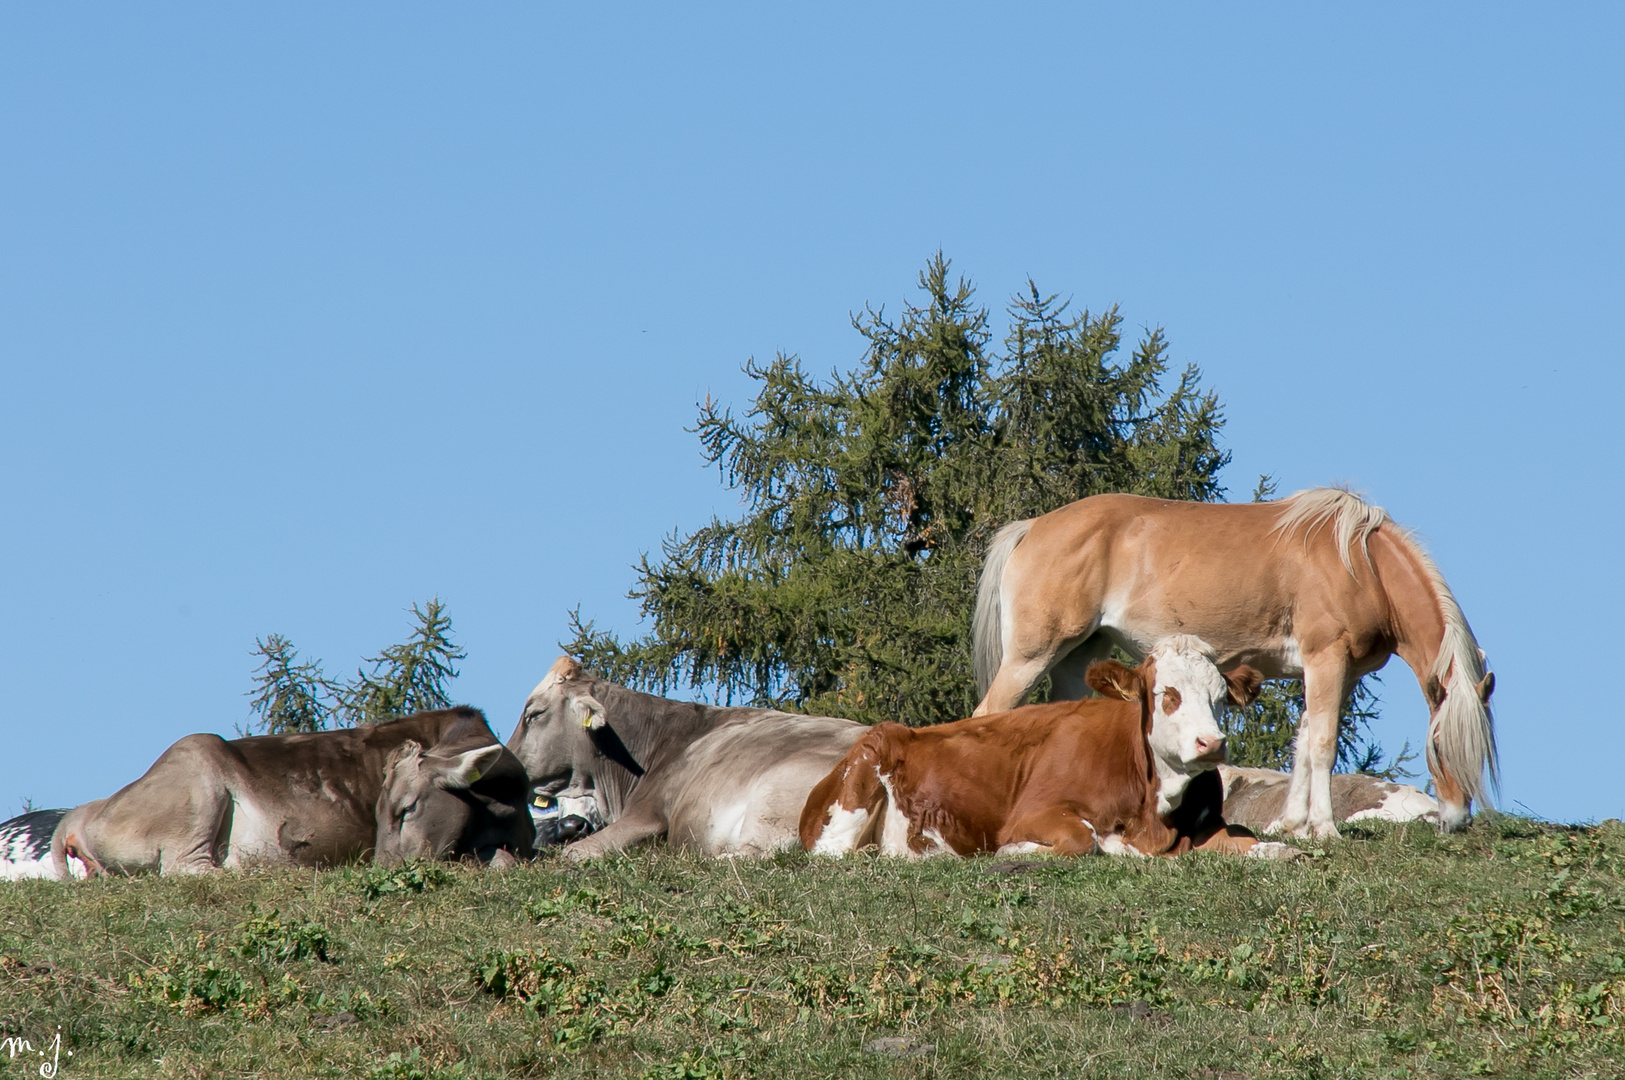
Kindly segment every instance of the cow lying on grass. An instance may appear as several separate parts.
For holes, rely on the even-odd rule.
[[[318,733],[250,737],[229,741],[212,734],[187,735],[168,749],[143,776],[112,796],[71,810],[56,828],[51,846],[56,878],[67,879],[70,859],[81,859],[92,874],[156,872],[170,875],[257,864],[328,866],[375,853],[380,860],[473,854],[488,860],[500,849],[520,858],[532,855],[533,826],[527,808],[529,783],[519,762],[500,745],[479,710],[460,707],[421,713],[380,724]]]
[[[1437,801],[1415,786],[1387,781],[1376,776],[1360,773],[1334,773],[1330,778],[1332,820],[1337,823],[1370,820],[1401,822],[1420,820],[1437,824],[1441,818]],[[1292,774],[1269,769],[1226,766],[1220,768],[1224,791],[1224,816],[1228,822],[1263,831],[1282,817],[1289,791]]]
[[[1107,660],[1090,667],[1086,681],[1104,697],[1039,705],[917,730],[886,722],[870,729],[811,792],[800,818],[802,847],[817,854],[838,855],[874,844],[885,854],[904,855],[1045,852],[1061,855],[1091,854],[1172,855],[1195,849],[1269,856],[1288,854],[1285,844],[1260,844],[1251,832],[1224,822],[1222,788],[1216,768],[1224,760],[1225,742],[1214,715],[1226,697],[1240,706],[1252,702],[1262,679],[1246,666],[1223,676],[1213,664],[1211,650],[1198,639],[1178,635],[1160,642],[1137,669]]]
[[[561,656],[531,694],[508,745],[529,773],[537,794],[551,810],[554,799],[593,796],[607,825],[563,848],[566,858],[586,860],[664,836],[674,845],[693,848],[710,855],[764,855],[796,844],[797,824],[807,793],[866,729],[851,721],[743,707],[717,708],[647,695],[594,677],[572,659]]]

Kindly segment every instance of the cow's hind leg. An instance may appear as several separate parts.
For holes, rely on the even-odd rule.
[[[803,808],[799,826],[799,834],[803,848],[817,855],[840,856],[877,842],[889,801],[889,794],[879,775],[879,740],[885,737],[883,732],[872,730],[858,741],[828,775],[813,788]]]
[[[1305,707],[1295,742],[1293,771],[1283,816],[1267,828],[1267,832],[1282,832],[1301,837],[1335,838],[1339,836],[1332,813],[1330,779],[1337,752],[1337,740],[1341,706],[1351,688],[1349,681],[1350,666],[1346,655],[1333,652],[1307,659],[1304,667]]]
[[[1000,854],[1013,854],[1028,851],[1038,851],[1061,856],[1092,855],[1100,850],[1096,832],[1092,824],[1082,816],[1077,807],[1069,805],[1058,805],[1025,816],[1011,823],[1001,834]]]
[[[222,785],[210,782],[211,778],[204,777],[190,796],[183,811],[173,823],[176,830],[160,839],[159,871],[162,876],[203,873],[218,869],[225,858],[234,807],[230,792]]]

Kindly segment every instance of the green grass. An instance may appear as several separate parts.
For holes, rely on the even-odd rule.
[[[763,862],[708,862],[660,848],[581,869],[550,860],[504,874],[420,864],[400,870],[265,871],[192,878],[0,885],[0,1033],[41,1044],[62,1028],[62,1076],[603,1077],[910,1077],[949,1076],[1251,1077],[1618,1076],[1625,1071],[1625,827],[1563,830],[1493,815],[1447,839],[1422,826],[1354,828],[1311,860],[1282,864],[1199,856],[1176,860],[812,860],[798,853]],[[36,1075],[37,1061],[0,1055],[0,1079]]]

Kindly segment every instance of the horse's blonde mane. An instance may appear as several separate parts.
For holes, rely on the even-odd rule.
[[[1468,797],[1485,800],[1482,772],[1487,766],[1491,788],[1499,789],[1498,755],[1491,713],[1478,694],[1478,686],[1486,674],[1483,652],[1442,574],[1419,542],[1409,531],[1395,528],[1400,539],[1418,560],[1437,600],[1444,625],[1443,639],[1429,673],[1445,690],[1445,699],[1431,718],[1426,760],[1436,773],[1440,764],[1461,783]]]
[[[1461,784],[1467,797],[1483,800],[1486,795],[1482,778],[1487,767],[1492,787],[1499,786],[1497,751],[1491,713],[1476,691],[1485,674],[1484,656],[1448,584],[1417,538],[1391,519],[1382,508],[1369,505],[1355,492],[1330,486],[1297,492],[1280,502],[1280,517],[1271,531],[1285,537],[1301,530],[1305,546],[1313,533],[1330,522],[1337,550],[1346,569],[1354,575],[1353,553],[1356,542],[1371,569],[1369,535],[1384,526],[1416,559],[1433,592],[1445,630],[1427,677],[1435,678],[1445,693],[1444,701],[1431,717],[1427,751],[1428,766],[1437,774],[1441,767]]]
[[[1280,517],[1271,531],[1285,537],[1300,531],[1306,548],[1312,535],[1327,523],[1332,524],[1336,549],[1343,564],[1350,574],[1354,576],[1353,552],[1356,541],[1369,567],[1368,539],[1371,533],[1391,520],[1383,509],[1367,503],[1356,493],[1340,487],[1324,487],[1299,491],[1280,502]]]

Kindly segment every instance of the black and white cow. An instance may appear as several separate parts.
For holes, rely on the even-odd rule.
[[[51,839],[55,829],[68,810],[64,808],[29,811],[0,824],[0,880],[18,880],[34,878],[54,879],[57,875],[52,866],[50,854]],[[66,867],[72,876],[82,878],[86,876],[85,865],[75,858]]]

